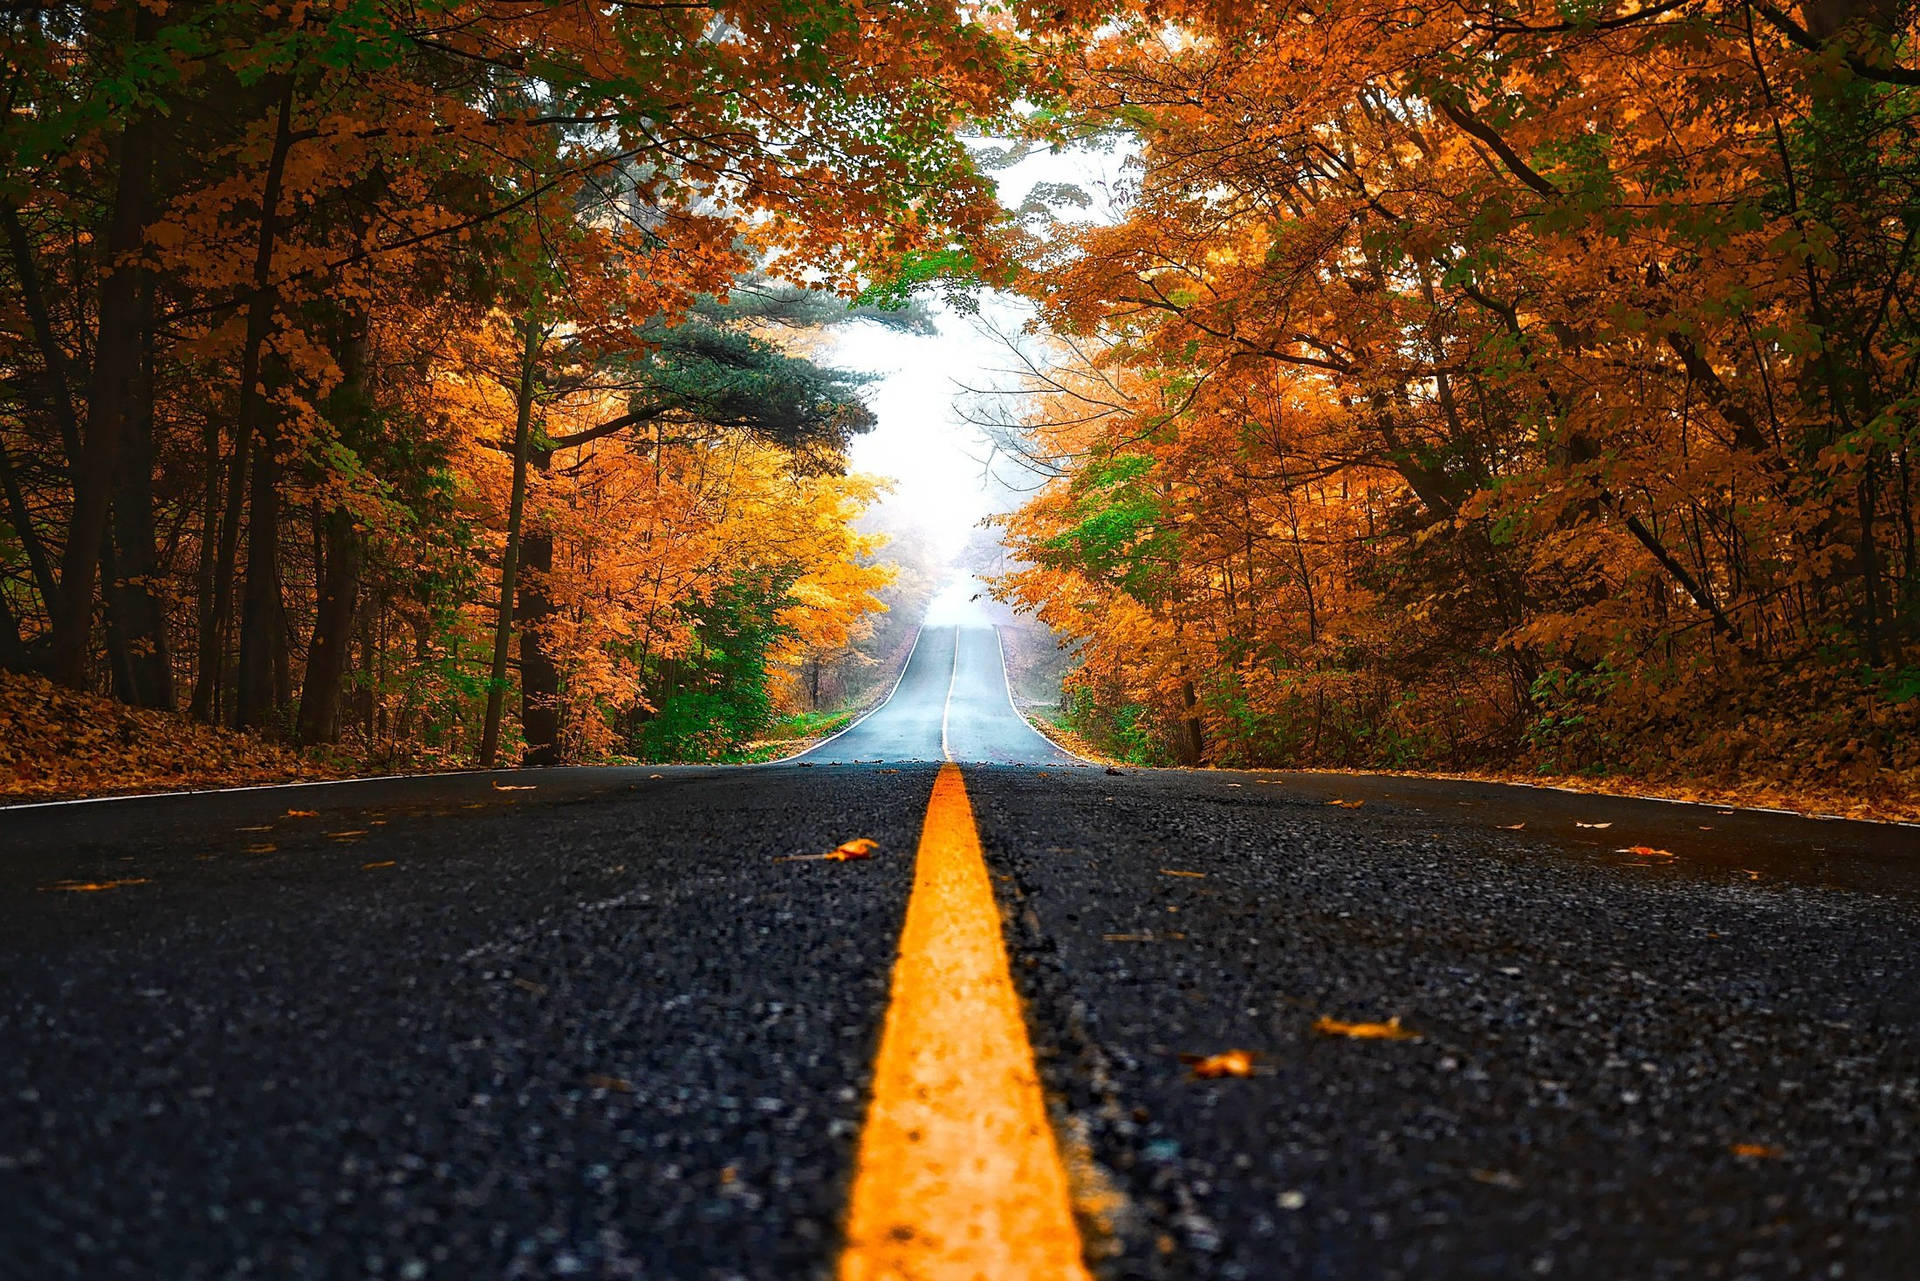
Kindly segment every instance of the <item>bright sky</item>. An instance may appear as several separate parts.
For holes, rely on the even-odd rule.
[[[851,462],[855,470],[892,478],[896,487],[880,516],[889,529],[920,525],[935,546],[950,557],[961,549],[982,517],[1008,502],[990,498],[984,470],[989,448],[977,429],[962,420],[955,403],[963,388],[1005,384],[1012,355],[980,322],[1016,333],[1029,313],[1017,300],[988,295],[978,319],[937,307],[938,337],[902,335],[868,323],[844,326],[821,357],[825,362],[878,375],[868,394],[879,425],[852,445]],[[1018,208],[1037,182],[1078,185],[1094,202],[1088,210],[1062,209],[1062,218],[1111,217],[1123,162],[1117,152],[1081,151],[1053,154],[1042,151],[997,174],[1002,202]]]

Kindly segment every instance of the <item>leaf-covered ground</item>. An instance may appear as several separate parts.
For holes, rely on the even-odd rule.
[[[266,783],[326,777],[352,772],[347,761],[312,758],[248,735],[204,726],[181,714],[132,708],[109,698],[75,692],[41,678],[0,672],[0,797],[30,799]]]

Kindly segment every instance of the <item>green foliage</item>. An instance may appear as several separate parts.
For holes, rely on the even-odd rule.
[[[654,665],[646,693],[658,710],[640,724],[632,738],[634,750],[644,760],[668,762],[711,761],[737,758],[752,740],[763,735],[773,720],[773,703],[768,681],[768,656],[774,645],[789,633],[777,620],[793,580],[782,576],[736,580],[696,609],[695,645],[691,654]]]

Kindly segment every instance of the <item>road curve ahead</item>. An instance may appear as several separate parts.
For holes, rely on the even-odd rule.
[[[928,762],[1066,765],[1081,763],[1033,729],[1012,704],[998,632],[991,625],[954,625],[923,626],[895,692],[882,706],[844,732],[796,759],[814,764]]]
[[[973,1281],[1708,1277],[1911,1278],[1920,1244],[1920,846],[1915,830],[1477,784],[1265,772],[1112,770],[1069,763],[1013,714],[992,630],[929,626],[886,707],[802,760],[769,766],[518,770],[0,810],[0,1281],[199,1281],[203,1278],[605,1278],[623,1281]],[[875,845],[856,861],[822,857],[856,837]]]

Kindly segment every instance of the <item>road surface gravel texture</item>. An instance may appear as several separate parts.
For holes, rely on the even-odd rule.
[[[771,766],[513,771],[0,810],[0,1277],[21,1278],[833,1277],[918,836],[939,761],[962,762],[1039,1073],[1088,1205],[1101,1182],[1114,1194],[1082,1222],[1091,1269],[1099,1278],[1912,1277],[1920,1267],[1920,843],[1915,830],[1483,785],[1267,772],[1112,771],[1076,761],[1035,734],[1010,708],[992,631],[928,627],[891,702],[803,759]],[[1253,1075],[1200,1080],[1183,1058],[1250,1050]],[[1410,1039],[1357,1039],[1313,1030],[1318,1019],[1400,1024]],[[855,836],[880,842],[867,861],[806,859]]]

